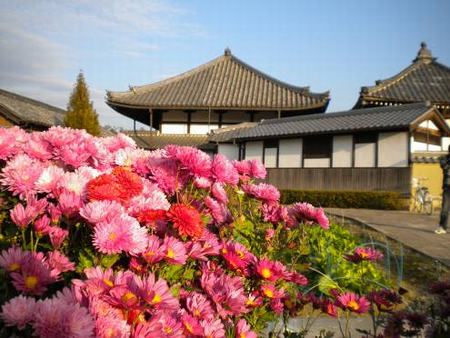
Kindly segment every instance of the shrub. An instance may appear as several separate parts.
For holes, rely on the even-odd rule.
[[[307,201],[314,205],[318,205],[322,207],[349,208],[359,208],[376,209],[393,210],[404,209],[406,206],[405,202],[400,193],[395,192],[351,191],[322,191],[300,190],[281,190],[281,202],[285,204],[290,204],[299,201]]]
[[[280,193],[275,187],[255,180],[265,178],[265,168],[257,161],[230,162],[222,155],[210,156],[194,148],[174,146],[151,152],[137,148],[131,139],[123,135],[105,138],[94,137],[84,131],[54,127],[43,133],[27,133],[18,128],[0,129],[0,185],[3,191],[0,197],[0,263],[0,336],[79,337],[255,337],[272,321],[297,315],[307,303],[318,311],[332,315],[368,312],[369,305],[365,292],[382,284],[383,280],[372,263],[380,256],[376,250],[358,246],[347,232],[330,224],[323,210],[305,202],[286,206],[279,203]],[[337,265],[330,270],[327,264]]]

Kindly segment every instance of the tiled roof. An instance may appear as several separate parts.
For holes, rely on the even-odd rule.
[[[238,124],[227,127],[216,129],[210,132],[208,140],[212,142],[225,142],[231,139],[237,139],[243,133],[248,129],[256,126],[258,124],[255,122],[244,122],[239,124]]]
[[[181,108],[198,109],[210,108],[214,109],[277,110],[301,110],[321,107],[325,110],[329,100],[329,93],[311,93],[308,87],[296,87],[277,80],[250,66],[237,58],[226,48],[224,55],[198,67],[182,74],[159,82],[147,85],[130,87],[128,92],[108,92],[107,103],[114,108],[119,107],[177,109]]]
[[[377,81],[376,85],[368,87],[362,87],[356,107],[375,104],[378,102],[394,102],[403,103],[429,101],[435,104],[440,108],[450,108],[450,68],[438,62],[433,58],[431,53],[423,42],[416,58],[414,59],[412,64],[393,77],[381,81]]]
[[[425,114],[433,110],[438,114],[433,107],[431,107],[424,103],[409,104],[371,108],[357,109],[343,112],[307,115],[301,116],[277,119],[264,120],[252,127],[243,129],[238,133],[231,129],[228,133],[222,131],[220,138],[221,142],[237,139],[245,139],[275,137],[299,136],[319,134],[332,134],[359,131],[374,130],[386,130],[405,129],[409,128],[411,124]],[[217,131],[213,131],[210,135],[210,141],[219,142],[215,138]],[[443,121],[442,123],[449,133],[450,131]],[[439,115],[440,119],[444,121],[441,115]]]
[[[17,124],[32,124],[47,127],[55,125],[62,125],[66,111],[39,101],[0,89],[0,111]]]
[[[173,144],[178,145],[197,147],[202,149],[211,147],[211,145],[208,145],[208,139],[207,135],[185,134],[161,134],[157,132],[141,131],[125,131],[123,133],[129,136],[136,142],[137,146],[142,148],[149,149],[156,149],[163,148],[167,145]]]

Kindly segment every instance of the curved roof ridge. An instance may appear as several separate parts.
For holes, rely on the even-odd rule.
[[[318,98],[324,101],[329,99],[329,91],[319,93],[311,92],[309,86],[300,87],[292,85],[277,79],[251,66],[235,56],[230,52],[225,52],[225,54],[180,74],[149,84],[137,86],[129,86],[129,91],[114,91],[106,90],[108,98],[118,97],[119,98],[133,93],[137,94],[142,93],[148,90],[158,89],[159,88],[172,83],[177,82],[194,75],[219,63],[229,60],[236,63],[257,76],[267,80],[296,93],[313,97]]]
[[[396,107],[394,108],[401,110],[408,110],[412,108],[416,108],[425,107],[431,108],[432,106],[425,102],[418,102],[414,103],[402,104],[387,106],[382,106],[367,108],[361,108],[343,111],[315,114],[288,117],[277,119],[278,118],[264,120],[260,122],[260,125],[276,123],[286,123],[306,120],[334,118],[336,117],[350,115],[371,115],[379,113],[384,113],[387,109]]]
[[[377,80],[374,85],[370,86],[365,86],[361,87],[361,91],[365,94],[375,93],[376,92],[384,89],[402,80],[404,77],[408,75],[417,68],[420,64],[421,63],[412,63],[412,64],[402,70],[396,74],[392,76],[382,80]]]

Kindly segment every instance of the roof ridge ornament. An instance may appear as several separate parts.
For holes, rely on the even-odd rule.
[[[421,46],[418,52],[416,58],[412,61],[415,62],[422,61],[429,62],[435,60],[435,57],[434,59],[431,52],[427,47],[427,46],[426,42],[421,42]]]
[[[227,56],[231,56],[231,49],[228,47],[226,47],[224,51],[224,55]]]

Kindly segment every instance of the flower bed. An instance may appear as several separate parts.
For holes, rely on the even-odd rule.
[[[384,279],[372,262],[382,257],[381,253],[371,248],[354,246],[350,241],[332,242],[332,235],[340,229],[330,225],[324,211],[305,202],[284,206],[279,203],[280,193],[274,186],[254,182],[266,176],[265,168],[257,161],[230,161],[221,155],[210,156],[194,148],[174,146],[151,152],[136,148],[132,139],[120,134],[114,137],[95,138],[82,131],[54,127],[45,132],[28,133],[18,128],[0,129],[1,185],[4,191],[1,200],[1,243],[0,265],[2,276],[0,302],[3,306],[0,317],[5,327],[0,332],[2,336],[77,337],[256,337],[271,321],[296,315],[308,304],[318,311],[333,316],[371,311],[381,302],[386,309],[392,305],[380,286]],[[327,272],[325,250],[337,259],[335,269]],[[332,275],[332,271],[347,274],[339,279]],[[370,291],[371,298],[364,295]]]

